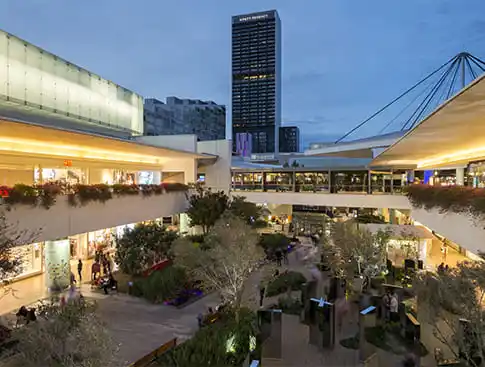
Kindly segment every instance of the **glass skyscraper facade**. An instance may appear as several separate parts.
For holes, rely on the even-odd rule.
[[[279,16],[276,10],[235,16],[232,19],[232,131],[234,150],[236,149],[236,134],[245,133],[252,134],[252,153],[277,153],[279,146],[279,129],[281,118],[281,28]]]

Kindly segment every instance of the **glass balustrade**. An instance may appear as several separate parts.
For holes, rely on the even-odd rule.
[[[266,172],[232,171],[232,191],[288,192],[307,193],[325,194],[329,193],[338,194],[401,194],[406,183],[406,171],[383,172],[362,170],[342,171],[302,171],[276,171]]]

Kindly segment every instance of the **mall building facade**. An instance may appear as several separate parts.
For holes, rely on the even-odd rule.
[[[479,79],[443,105],[405,135],[395,138],[384,145],[360,141],[352,145],[325,147],[303,153],[304,157],[319,156],[333,158],[318,167],[285,168],[272,165],[256,164],[232,158],[232,144],[229,140],[197,141],[196,135],[143,136],[143,105],[141,96],[74,65],[11,35],[0,32],[0,178],[1,191],[21,183],[26,196],[38,185],[43,188],[50,183],[67,186],[82,185],[88,189],[100,184],[110,185],[110,199],[91,200],[73,205],[69,195],[60,192],[48,207],[26,203],[4,204],[6,221],[31,235],[16,251],[24,260],[22,277],[45,274],[47,288],[61,277],[67,282],[71,262],[92,258],[97,248],[115,252],[113,238],[125,229],[144,221],[159,220],[176,224],[181,232],[189,232],[189,224],[185,213],[187,203],[186,192],[168,189],[170,184],[187,184],[202,180],[206,186],[244,196],[251,201],[273,209],[278,208],[289,222],[295,205],[300,213],[317,208],[375,209],[398,225],[418,224],[446,238],[472,254],[484,251],[485,229],[465,213],[446,213],[414,207],[403,193],[403,188],[418,181],[432,185],[458,185],[485,186],[485,132],[484,78]],[[142,192],[143,185],[162,185],[167,186],[156,194],[148,196]],[[378,154],[371,152],[377,145],[380,150]],[[362,165],[362,158],[369,160]]]

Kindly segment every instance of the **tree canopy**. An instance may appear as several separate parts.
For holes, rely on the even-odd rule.
[[[240,218],[247,223],[251,223],[257,220],[260,216],[260,210],[256,204],[249,202],[242,196],[234,196],[230,197],[223,191],[214,191],[201,185],[196,185],[193,193],[189,197],[189,207],[187,211],[191,226],[201,226],[203,234],[207,234],[226,210],[230,211],[235,216]]]
[[[252,272],[258,268],[260,262],[264,257],[264,253],[258,245],[258,235],[246,222],[227,211],[215,224],[208,234],[204,243],[204,247],[198,246],[184,238],[181,238],[175,242],[173,247],[175,264],[183,267],[196,279],[200,280],[205,288],[219,291],[224,301],[232,305],[236,311],[240,309],[246,280],[247,280]]]
[[[335,223],[332,227],[330,237],[323,240],[325,244],[323,251],[328,265],[337,275],[346,279],[350,280],[356,275],[361,275],[369,277],[376,276],[386,264],[387,247],[390,237],[390,232],[380,230],[374,234],[351,221],[339,223]]]
[[[442,343],[448,347],[455,357],[464,361],[469,365],[475,367],[481,366],[480,360],[484,361],[485,353],[485,346],[483,338],[485,331],[485,322],[483,305],[485,301],[485,261],[465,261],[457,264],[457,268],[452,268],[440,274],[429,273],[422,273],[416,278],[414,286],[418,297],[418,317],[432,326],[434,336]]]
[[[190,219],[191,226],[201,226],[203,233],[206,234],[226,210],[229,205],[229,196],[223,191],[213,191],[209,188],[205,188],[201,185],[197,185],[194,192],[189,197],[189,207],[187,211],[187,214]]]
[[[151,266],[167,257],[173,241],[179,236],[176,232],[167,230],[166,227],[155,222],[146,224],[142,223],[137,225],[132,229],[125,230],[124,234],[116,239],[117,245],[117,249],[115,257],[116,262],[124,273],[134,275],[139,274]]]

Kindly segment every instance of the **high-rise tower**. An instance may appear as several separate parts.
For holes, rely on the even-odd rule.
[[[279,146],[279,129],[281,117],[281,29],[279,16],[276,10],[267,11],[236,16],[232,17],[232,134],[234,146],[236,141],[236,133],[250,133],[252,138],[252,152],[256,154],[261,153],[277,153]]]

